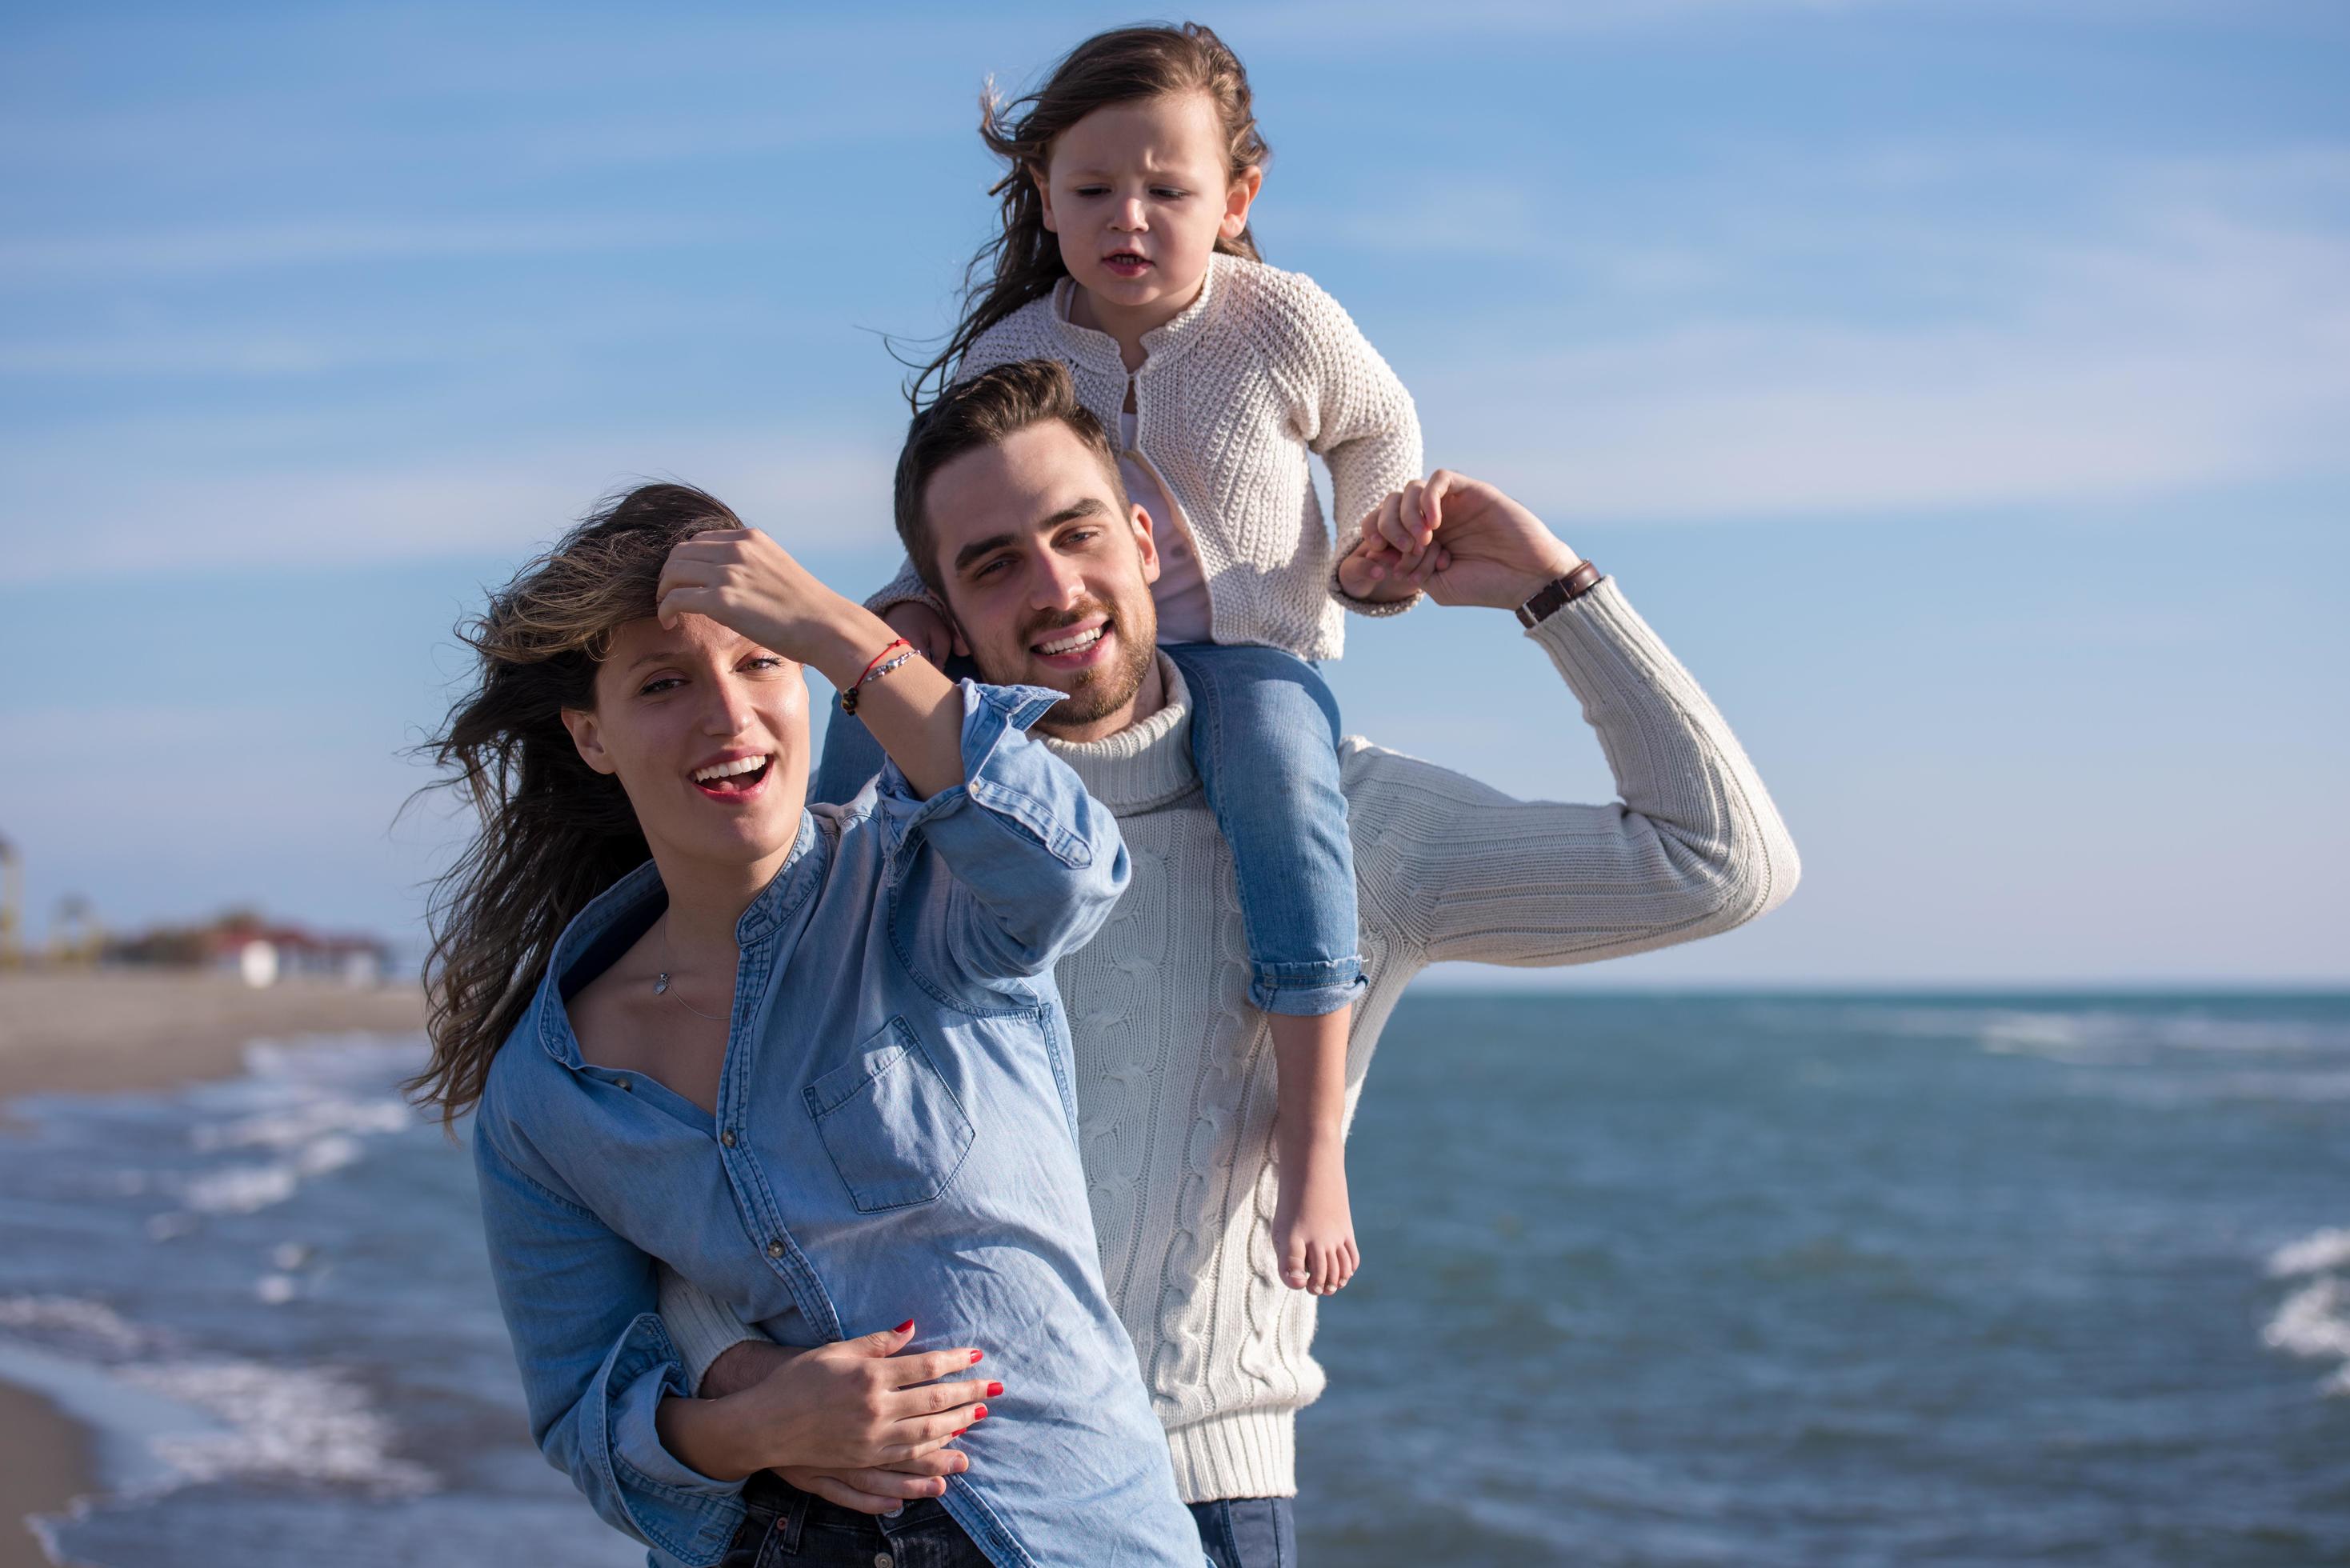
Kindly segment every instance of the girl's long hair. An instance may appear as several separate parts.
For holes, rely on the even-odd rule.
[[[1041,88],[1006,104],[991,83],[982,91],[980,136],[1009,167],[989,193],[1000,198],[1002,230],[975,254],[965,273],[962,319],[941,352],[919,367],[906,391],[917,412],[949,385],[954,367],[982,334],[1022,306],[1048,295],[1066,272],[1055,236],[1046,230],[1035,182],[1045,174],[1053,144],[1063,132],[1092,112],[1107,106],[1193,91],[1207,93],[1215,106],[1226,141],[1229,181],[1266,163],[1272,153],[1258,130],[1246,72],[1235,55],[1203,24],[1126,27],[1099,34],[1081,43],[1056,65]],[[1252,234],[1246,229],[1236,238],[1217,237],[1215,250],[1251,260],[1262,260]]]
[[[405,1087],[415,1101],[439,1107],[445,1126],[479,1101],[493,1056],[526,1012],[559,935],[586,904],[650,857],[647,842],[618,779],[588,767],[562,721],[563,710],[593,710],[596,671],[619,627],[655,613],[655,586],[671,547],[705,529],[742,526],[727,506],[691,486],[657,483],[610,500],[494,595],[487,608],[455,629],[479,657],[478,683],[453,705],[440,732],[418,749],[447,774],[429,788],[449,788],[479,814],[479,834],[433,886],[427,914],[431,944],[425,972],[432,1060]]]

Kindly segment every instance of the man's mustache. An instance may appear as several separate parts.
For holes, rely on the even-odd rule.
[[[1091,600],[1070,611],[1039,618],[1025,626],[1019,636],[1023,648],[1032,644],[1043,634],[1066,628],[1095,616],[1100,616],[1113,627],[1116,623],[1115,612],[1107,605]]]

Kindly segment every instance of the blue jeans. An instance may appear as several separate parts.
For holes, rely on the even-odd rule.
[[[937,1501],[926,1499],[906,1502],[897,1515],[878,1517],[847,1510],[799,1490],[764,1470],[746,1481],[743,1495],[747,1515],[718,1568],[869,1568],[878,1561],[890,1561],[896,1568],[988,1568],[989,1561]]]
[[[1262,1011],[1301,1016],[1322,1016],[1350,1004],[1361,984],[1357,897],[1347,813],[1336,753],[1340,721],[1335,698],[1313,666],[1281,649],[1258,645],[1162,644],[1180,670],[1192,696],[1192,757],[1209,805],[1232,852],[1251,966],[1250,1001]],[[809,798],[834,804],[849,800],[881,768],[882,752],[863,724],[835,706]],[[957,658],[945,666],[950,678],[978,678],[975,666]]]
[[[1298,1560],[1292,1499],[1284,1497],[1213,1501],[1189,1504],[1213,1568],[1296,1568]]]
[[[1232,852],[1252,968],[1250,1001],[1266,1012],[1303,1016],[1325,1015],[1350,1004],[1361,984],[1357,896],[1347,806],[1336,753],[1340,730],[1336,700],[1313,666],[1282,649],[1259,645],[1163,644],[1185,677],[1192,700],[1191,740],[1194,762],[1206,798]]]

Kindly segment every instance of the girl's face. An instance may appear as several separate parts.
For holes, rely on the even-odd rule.
[[[1191,301],[1207,272],[1216,239],[1239,236],[1262,179],[1257,169],[1228,182],[1226,142],[1213,100],[1204,92],[1189,92],[1107,106],[1086,116],[1055,140],[1039,185],[1045,227],[1056,235],[1065,265],[1074,279],[1102,303],[1125,312],[1162,307],[1170,317]]]
[[[656,618],[632,621],[619,628],[597,673],[593,711],[566,710],[563,717],[584,760],[598,772],[617,776],[666,876],[689,862],[725,870],[745,870],[787,853],[795,841],[806,796],[809,701],[801,668],[705,618],[687,614],[674,631],[664,630]]]

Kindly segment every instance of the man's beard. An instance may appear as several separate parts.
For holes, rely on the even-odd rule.
[[[1087,668],[1068,677],[1067,696],[1049,712],[1047,722],[1055,726],[1092,723],[1133,701],[1157,657],[1155,607],[1146,596],[1137,614],[1124,614],[1097,600],[1089,601],[1072,611],[1024,628],[1018,642],[1023,670],[1034,643],[1055,630],[1099,615],[1118,639],[1115,658],[1107,664]],[[986,670],[983,660],[983,671],[992,683],[1003,684],[1000,672]]]

